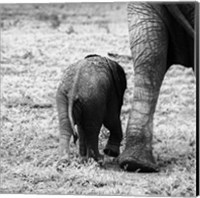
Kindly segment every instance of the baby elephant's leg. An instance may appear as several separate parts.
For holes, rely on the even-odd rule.
[[[59,150],[60,158],[68,160],[69,159],[70,145],[70,140],[72,133],[72,131],[70,121],[68,117],[67,106],[68,105],[67,102],[66,98],[63,97],[63,95],[59,95],[58,93],[56,100],[57,104],[58,115],[59,123],[60,135]]]
[[[85,161],[87,157],[87,150],[86,143],[86,139],[84,131],[81,126],[78,126],[79,138],[79,156],[80,154],[81,161]]]
[[[107,118],[104,123],[105,127],[109,129],[110,133],[109,139],[105,148],[104,151],[105,154],[112,157],[117,157],[120,153],[120,149],[119,151],[121,141],[122,139],[122,131],[120,117],[118,116],[117,118],[117,116],[114,118]]]
[[[90,158],[91,157],[95,159],[95,161],[100,162],[102,161],[103,157],[104,156],[100,155],[98,145],[98,138],[101,126],[88,126],[86,127],[85,128],[86,136],[87,152],[87,158]]]

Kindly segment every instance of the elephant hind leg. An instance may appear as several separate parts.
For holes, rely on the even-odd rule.
[[[57,163],[56,167],[57,171],[62,172],[64,168],[70,164],[70,159],[69,161],[70,155],[70,140],[72,135],[72,131],[70,121],[68,117],[68,113],[67,108],[68,105],[67,100],[63,95],[59,94],[58,93],[56,98],[57,106],[59,125],[60,134],[59,141],[59,152],[60,158]]]
[[[70,122],[68,115],[68,111],[67,110],[68,104],[67,100],[63,95],[59,94],[58,93],[56,98],[57,106],[58,115],[59,125],[60,135],[59,140],[60,138],[59,147],[59,153],[61,158],[65,158],[67,159],[69,158],[70,148],[70,141],[72,134],[72,130]]]
[[[146,138],[144,134],[139,135],[141,136],[130,137],[132,138],[129,137],[128,141],[132,140],[132,146],[133,144],[132,148],[128,142],[128,145],[125,149],[122,156],[121,155],[119,159],[120,165],[120,167],[128,171],[148,172],[158,172],[159,170],[155,162],[155,160],[152,153],[152,149],[147,147],[146,142]]]
[[[155,162],[152,151],[153,123],[153,118],[162,81],[167,70],[168,33],[165,25],[157,12],[153,9],[152,5],[147,3],[141,4],[137,4],[133,3],[129,8],[129,28],[130,42],[133,60],[134,70],[134,90],[132,104],[128,126],[126,133],[126,144],[125,149],[119,157],[119,163],[122,168],[132,171],[140,170],[140,172],[154,172],[158,170],[158,168]]]
[[[88,126],[84,128],[85,135],[86,139],[87,151],[87,158],[94,158],[95,161],[100,162],[102,160],[103,156],[99,153],[98,142],[98,138],[101,126]]]
[[[110,130],[110,134],[109,139],[104,150],[104,153],[109,156],[113,157],[117,157],[119,155],[120,151],[120,145],[122,138],[122,133],[121,122],[119,116],[113,116],[116,117],[114,120],[112,116],[111,115],[111,119],[109,118],[104,121],[104,126]]]
[[[132,167],[134,166],[134,169],[138,171],[139,172],[147,173],[154,172],[158,172],[158,168],[156,166],[152,166],[152,164],[145,163],[147,164],[143,165],[145,164],[141,161],[141,162],[136,159],[133,163],[133,159],[131,158],[130,157],[130,161],[127,157],[126,160],[124,160],[121,164],[121,168],[122,166],[124,170],[132,172],[130,171],[133,171]]]
[[[84,131],[81,126],[78,126],[79,136],[79,154],[81,158],[86,158],[87,154],[87,153],[86,138],[84,132]]]

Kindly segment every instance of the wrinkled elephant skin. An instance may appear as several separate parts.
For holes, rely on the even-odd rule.
[[[134,90],[132,106],[130,117],[126,134],[126,142],[125,149],[119,157],[119,163],[122,168],[131,171],[152,172],[159,170],[152,153],[153,118],[161,85],[164,77],[169,67],[173,64],[180,64],[189,67],[194,67],[194,41],[195,7],[197,7],[197,3],[181,3],[177,4],[163,3],[136,3],[132,2],[128,4],[128,19],[130,43],[133,61],[134,73]]]
[[[98,145],[98,137],[102,123],[110,131],[110,135],[104,153],[111,156],[115,157],[119,155],[119,148],[122,137],[122,133],[120,117],[121,105],[122,107],[124,92],[126,88],[126,77],[124,71],[120,65],[114,61],[97,55],[88,55],[85,59],[78,61],[78,62],[67,67],[65,71],[58,89],[56,98],[60,130],[60,156],[69,160],[69,144],[71,136],[74,135],[74,137],[78,136],[79,140],[79,151],[81,159],[88,159],[88,157],[92,157],[97,161],[103,159],[99,152]]]

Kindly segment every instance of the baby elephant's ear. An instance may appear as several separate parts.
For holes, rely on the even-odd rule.
[[[127,87],[126,76],[124,69],[123,70],[122,66],[120,66],[116,61],[115,64],[117,68],[117,73],[120,83],[121,86],[120,86],[123,91],[124,93],[124,91]]]
[[[123,69],[117,62],[107,59],[109,69],[111,73],[113,79],[114,85],[116,89],[119,100],[121,98],[123,98],[123,95],[127,85],[126,82],[126,78],[125,73]]]
[[[95,54],[92,54],[88,55],[84,58],[86,59],[92,57],[101,57],[99,55]]]

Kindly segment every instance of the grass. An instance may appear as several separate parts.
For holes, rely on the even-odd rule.
[[[89,54],[94,53],[107,56],[108,52],[130,56],[128,29],[126,19],[126,4],[122,3],[114,4],[108,3],[102,4],[55,4],[45,5],[40,4],[12,5],[1,5],[1,81],[1,133],[0,156],[1,161],[0,168],[0,193],[77,194],[110,195],[189,196],[195,196],[196,178],[196,111],[195,107],[196,99],[195,94],[196,88],[194,75],[191,69],[187,69],[180,66],[172,67],[168,72],[165,78],[161,89],[154,120],[154,154],[161,169],[159,173],[150,174],[132,173],[125,172],[118,167],[116,160],[107,157],[105,165],[101,167],[93,161],[84,164],[79,162],[77,147],[71,143],[71,165],[62,168],[61,172],[56,171],[56,166],[58,159],[58,152],[59,136],[57,115],[55,103],[55,94],[60,78],[65,67]],[[124,130],[130,107],[132,82],[132,63],[130,59],[120,57],[115,59],[124,67],[128,83],[121,115],[122,125]],[[102,128],[99,145],[101,153],[109,134],[106,129]],[[122,143],[121,151],[124,147],[125,139]]]

